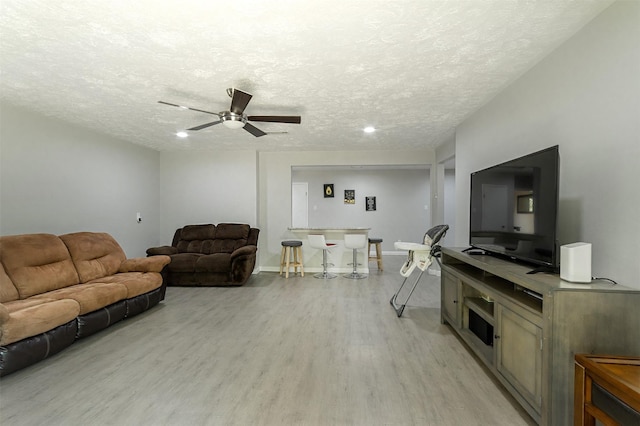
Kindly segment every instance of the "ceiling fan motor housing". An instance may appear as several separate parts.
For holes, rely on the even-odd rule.
[[[247,119],[243,114],[238,114],[228,111],[224,111],[219,113],[220,118],[222,122],[225,127],[235,129],[243,127],[246,123]]]

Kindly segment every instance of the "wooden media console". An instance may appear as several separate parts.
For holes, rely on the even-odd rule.
[[[543,425],[567,425],[573,423],[574,357],[575,353],[610,354],[631,356],[640,354],[640,291],[631,288],[602,281],[586,284],[575,284],[561,280],[557,274],[527,274],[533,267],[486,255],[469,255],[460,249],[442,248],[441,300],[441,321],[450,325],[462,340],[537,422]]]

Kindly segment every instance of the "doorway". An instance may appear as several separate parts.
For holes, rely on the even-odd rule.
[[[449,229],[442,241],[440,245],[447,246],[455,246],[455,225],[456,203],[455,178],[455,157],[453,156],[438,163],[438,203],[437,220],[433,223],[441,223],[449,225]]]
[[[294,182],[292,185],[292,213],[291,226],[294,228],[308,228],[308,182]]]

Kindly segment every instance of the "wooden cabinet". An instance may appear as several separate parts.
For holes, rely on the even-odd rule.
[[[496,368],[503,378],[508,381],[537,413],[541,411],[542,397],[542,349],[543,345],[542,328],[512,310],[501,305],[497,305],[497,324],[495,337],[496,359]]]
[[[629,357],[577,354],[575,360],[574,426],[595,425],[597,420],[604,424],[625,425],[640,425],[640,357]]]
[[[458,327],[460,326],[460,305],[458,302],[460,298],[459,292],[460,286],[460,281],[455,275],[443,271],[442,276],[442,285],[441,298],[442,314],[447,320],[447,322]]]
[[[610,283],[574,284],[562,281],[556,274],[526,274],[533,268],[491,256],[465,254],[460,249],[442,248],[441,317],[443,323],[448,323],[493,374],[538,423],[546,425],[572,424],[573,402],[574,354],[578,352],[589,353],[612,353],[629,356],[640,354],[640,291]]]

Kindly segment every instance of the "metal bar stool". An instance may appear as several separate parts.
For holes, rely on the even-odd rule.
[[[383,271],[382,256],[381,244],[384,240],[381,238],[368,238],[368,250],[367,252],[369,257],[368,258],[369,261],[373,260],[377,260],[377,266],[380,271]],[[373,243],[375,246],[376,255],[371,257],[371,247]]]
[[[280,266],[280,276],[283,272],[283,268],[286,268],[285,277],[288,279],[290,267],[294,267],[294,276],[298,271],[298,267],[300,268],[301,276],[304,277],[304,272],[302,258],[302,241],[296,240],[286,240],[281,242],[282,248]],[[290,260],[293,254],[293,261]]]
[[[367,236],[364,234],[345,234],[345,248],[352,249],[353,251],[353,269],[352,273],[344,275],[345,278],[356,279],[360,279],[367,278],[367,274],[361,274],[357,272],[357,253],[358,249],[364,249],[367,245]]]
[[[310,234],[308,237],[310,247],[323,250],[323,272],[314,275],[315,278],[324,279],[330,279],[338,277],[336,274],[329,273],[327,269],[328,265],[327,258],[327,250],[335,246],[337,244],[331,243],[327,243],[325,239],[324,235],[320,235]]]

